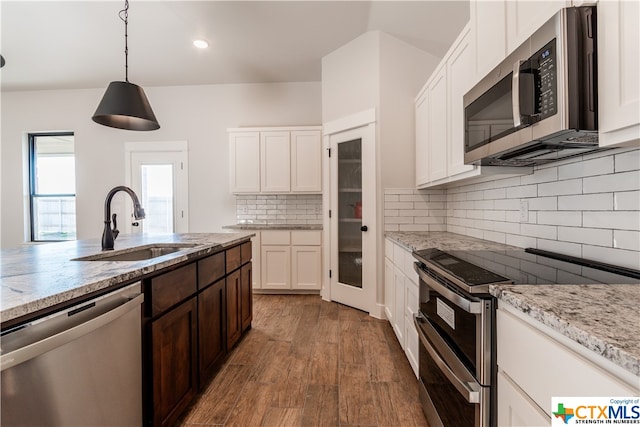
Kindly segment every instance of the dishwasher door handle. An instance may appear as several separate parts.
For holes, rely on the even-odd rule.
[[[0,372],[25,362],[38,356],[72,341],[97,329],[109,323],[122,316],[131,310],[142,304],[144,297],[142,293],[133,298],[125,300],[124,303],[112,309],[85,322],[45,338],[41,340],[27,345],[0,356]]]

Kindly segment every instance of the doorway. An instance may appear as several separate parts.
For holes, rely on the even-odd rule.
[[[167,234],[176,233],[185,233],[189,231],[188,218],[188,151],[186,142],[164,142],[162,143],[127,143],[125,147],[127,176],[127,182],[138,196],[146,214],[146,218],[141,221],[135,221],[128,225],[131,233]]]
[[[328,261],[330,271],[329,286],[329,297],[324,293],[323,297],[367,312],[371,314],[376,314],[375,306],[377,285],[376,276],[377,231],[376,216],[375,129],[375,114],[355,117],[358,119],[368,119],[364,123],[360,122],[355,126],[342,123],[332,131],[331,124],[325,125],[325,142],[329,151],[328,197],[325,203],[329,205],[328,231],[325,235],[325,247],[329,248],[325,256]]]

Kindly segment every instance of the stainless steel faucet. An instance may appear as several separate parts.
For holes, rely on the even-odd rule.
[[[118,186],[109,191],[106,198],[104,210],[105,214],[104,224],[105,224],[102,240],[102,250],[114,250],[114,242],[120,231],[117,229],[116,214],[111,215],[111,202],[113,197],[117,192],[122,191],[127,192],[132,199],[134,206],[134,210],[133,215],[136,220],[143,219],[145,218],[145,213],[136,194],[129,187],[123,186]],[[113,220],[113,230],[111,227],[111,223]]]

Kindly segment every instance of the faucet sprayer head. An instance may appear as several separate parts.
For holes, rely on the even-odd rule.
[[[133,214],[135,219],[137,220],[144,219],[146,214],[143,208],[143,207],[138,204],[135,204],[134,207],[134,212]]]

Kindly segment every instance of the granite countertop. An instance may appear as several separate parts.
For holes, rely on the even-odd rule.
[[[585,285],[563,284],[520,284],[516,285],[491,285],[490,292],[499,300],[499,304],[509,304],[522,313],[534,319],[637,376],[640,376],[640,323],[638,315],[638,303],[640,299],[640,284],[593,284]],[[409,250],[432,248],[444,250],[492,250],[523,249],[447,232],[387,232],[385,236]]]
[[[153,244],[166,244],[183,243],[191,246],[177,252],[146,260],[136,261],[76,261],[72,259],[101,253],[101,241],[97,239],[73,241],[30,246],[0,251],[0,322],[4,323],[35,312],[123,283],[188,260],[208,254],[238,243],[251,237],[255,233],[245,232],[236,232],[159,235],[120,235],[115,243],[115,250],[111,253],[126,252],[131,248]]]
[[[322,230],[323,228],[322,224],[268,224],[248,223],[246,224],[235,224],[231,225],[223,226],[224,229],[245,230],[312,230]]]

